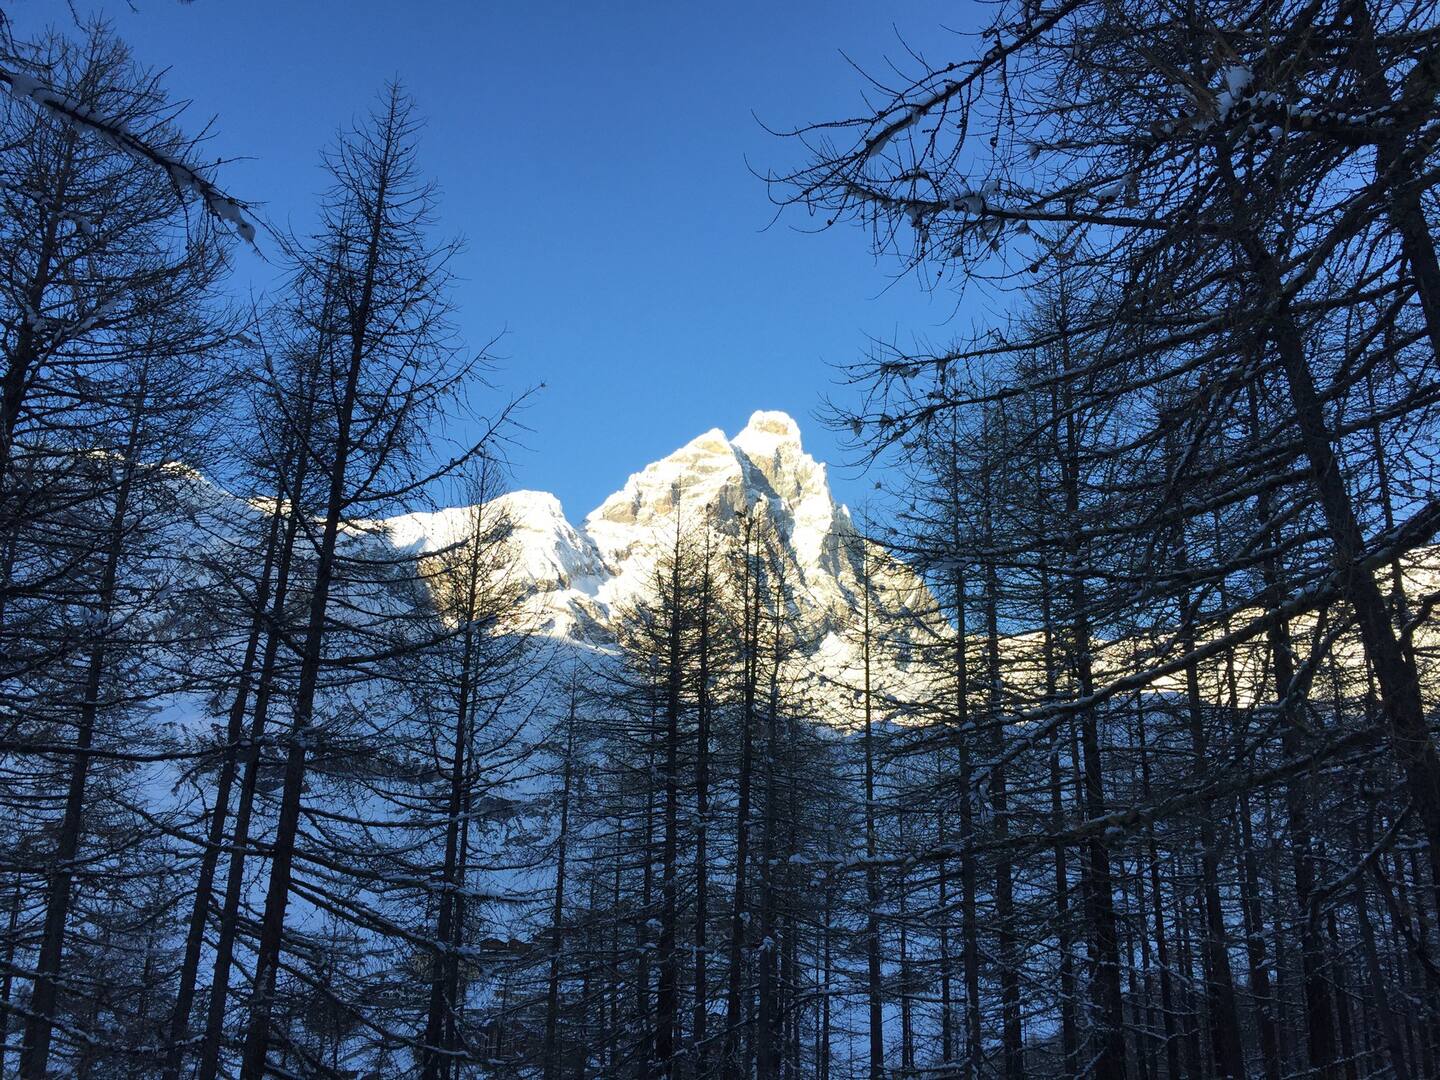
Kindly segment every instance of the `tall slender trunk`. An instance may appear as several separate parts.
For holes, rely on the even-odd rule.
[[[953,979],[950,934],[950,875],[949,860],[941,853],[937,866],[937,959],[939,967],[940,1001],[940,1048],[941,1062],[947,1066],[953,1063],[955,1046],[953,1007]],[[945,852],[949,839],[945,809],[942,802],[936,813],[936,845],[939,852]],[[942,769],[945,758],[941,755]]]
[[[1243,853],[1242,867],[1244,876],[1242,911],[1251,992],[1254,1000],[1256,1028],[1258,1033],[1265,1080],[1280,1080],[1283,1071],[1271,983],[1264,942],[1263,914],[1261,910],[1259,876],[1252,833],[1252,808],[1248,793],[1242,793],[1239,802],[1240,843]]]
[[[301,453],[292,479],[293,485],[278,555],[274,589],[265,631],[265,645],[256,680],[254,708],[243,754],[244,769],[236,806],[224,897],[219,922],[204,1034],[197,1074],[198,1080],[214,1080],[218,1074],[235,941],[239,928],[239,911],[244,883],[244,868],[259,777],[262,745],[275,686],[283,617],[289,594],[289,587],[300,522],[297,500],[307,472],[307,458]]]
[[[1020,941],[1014,923],[1013,869],[1009,856],[1002,851],[997,857],[995,868],[995,913],[997,926],[1002,1025],[1003,1070],[1007,1080],[1023,1080],[1025,1072],[1020,1004]],[[1009,834],[1008,776],[1005,764],[1004,707],[999,634],[998,599],[998,575],[992,555],[985,564],[983,599],[986,624],[987,719],[990,732],[991,767],[989,789],[995,839],[1002,844]],[[982,512],[985,517],[984,543],[988,551],[992,549],[989,500],[987,496]]]
[[[1427,1076],[1437,1073],[1436,1051],[1440,1044],[1440,973],[1434,969],[1428,944],[1432,940],[1430,923],[1423,902],[1412,905],[1409,894],[1412,889],[1418,893],[1423,889],[1423,873],[1420,866],[1418,853],[1412,848],[1404,860],[1398,851],[1393,854],[1395,882],[1393,892],[1379,862],[1372,863],[1372,870],[1384,897],[1393,897],[1397,908],[1396,925],[1404,931],[1408,942],[1413,940],[1417,945],[1407,947],[1413,967],[1417,969],[1414,979],[1417,986],[1422,984],[1429,989],[1420,1003],[1422,1033],[1422,1073]]]
[[[14,888],[8,915],[4,961],[4,974],[0,981],[0,1076],[4,1076],[9,1040],[11,1005],[15,968],[15,956],[17,945],[17,928],[22,902],[22,875],[16,870]]]
[[[455,891],[453,895],[449,947],[445,955],[445,1001],[443,1045],[452,1048],[462,1046],[459,1032],[465,1004],[461,991],[461,965],[462,947],[466,939],[467,900],[464,888]],[[468,879],[470,838],[469,822],[473,819],[475,791],[474,784],[476,769],[474,764],[475,696],[472,692],[470,717],[466,733],[471,742],[468,755],[471,761],[461,803],[459,844],[453,880],[463,883]],[[451,1069],[441,1074],[444,1080],[460,1076],[461,1062],[452,1055],[450,1061]]]
[[[827,887],[825,893],[824,920],[821,929],[822,992],[818,1030],[817,1080],[830,1080],[831,1066],[831,986],[834,969],[832,951],[832,933],[834,913],[834,903],[833,888]]]
[[[1149,1058],[1140,1032],[1144,1029],[1144,1006],[1135,957],[1137,952],[1135,927],[1130,920],[1123,920],[1124,938],[1122,950],[1125,961],[1126,979],[1131,1001],[1131,1024],[1136,1033],[1133,1042],[1135,1054],[1136,1067],[1140,1080],[1152,1080]],[[1122,907],[1126,911],[1135,910],[1130,901],[1129,886],[1134,878],[1125,874],[1123,855],[1121,861],[1121,872],[1118,885]]]
[[[612,1071],[618,1070],[619,1054],[619,1044],[621,1033],[620,1008],[621,978],[620,973],[620,920],[618,916],[620,909],[622,874],[621,842],[623,814],[617,813],[614,827],[612,848],[610,852],[611,880],[610,911],[614,914],[610,923],[609,975],[610,983],[607,997],[608,1009],[604,1061],[606,1068]]]
[[[875,782],[876,772],[873,722],[871,577],[867,539],[861,536],[862,586],[863,734],[866,872],[866,929],[867,987],[869,1038],[869,1080],[881,1080],[884,1070],[883,998],[880,929],[880,888],[877,849]]]
[[[1141,1017],[1141,1032],[1137,1040],[1137,1052],[1141,1059],[1143,1073],[1148,1079],[1160,1076],[1157,1032],[1160,1026],[1156,1001],[1155,967],[1147,917],[1150,905],[1147,895],[1147,881],[1144,874],[1137,872],[1134,876],[1136,895],[1134,911],[1139,917],[1136,932],[1139,948],[1141,969],[1139,1006],[1137,1006],[1137,1018]],[[1137,862],[1144,862],[1143,856]]]
[[[1326,920],[1332,955],[1331,976],[1335,990],[1335,1017],[1339,1038],[1345,1080],[1360,1080],[1357,1050],[1354,1044],[1354,1026],[1350,1010],[1351,993],[1348,986],[1348,975],[1339,942],[1336,917],[1332,908],[1327,914]]]
[[[1259,871],[1253,834],[1253,811],[1249,792],[1242,790],[1238,797],[1238,826],[1236,839],[1241,856],[1242,883],[1240,900],[1251,997],[1265,1080],[1280,1080],[1283,1070],[1272,989],[1264,939],[1264,916],[1260,901]],[[1225,651],[1224,672],[1227,709],[1231,719],[1232,736],[1240,746],[1246,736],[1245,723],[1250,711],[1241,706],[1235,649]],[[1224,630],[1229,633],[1231,604],[1228,592],[1222,580],[1219,591],[1221,609],[1227,613],[1223,620]],[[1217,550],[1223,542],[1223,524],[1217,514],[1214,521]]]
[[[1370,993],[1369,998],[1378,1014],[1391,1073],[1396,1080],[1410,1080],[1411,1073],[1397,1016],[1390,997],[1390,981],[1380,963],[1367,897],[1365,879],[1362,874],[1358,879],[1353,895],[1353,902]],[[1352,850],[1364,851],[1373,847],[1374,835],[1367,837],[1367,843],[1362,848],[1357,830],[1351,828]]]
[[[1237,999],[1232,973],[1219,882],[1218,834],[1211,813],[1201,813],[1199,822],[1204,934],[1201,945],[1207,988],[1206,1014],[1209,1021],[1211,1049],[1216,1077],[1242,1080],[1246,1076]],[[1188,659],[1185,665],[1186,707],[1195,776],[1202,777],[1209,772],[1209,751],[1199,680],[1199,665],[1193,658],[1196,642],[1194,626],[1196,618],[1195,604],[1190,597],[1182,594],[1179,640]],[[1178,573],[1183,576],[1188,566],[1188,557],[1182,540],[1177,544],[1175,558]]]
[[[653,784],[646,784],[645,800],[641,911],[647,918],[638,922],[637,929],[636,999],[637,1043],[634,1053],[636,1076],[641,1080],[650,1080],[655,1064],[655,1018],[651,1013],[651,962],[652,948],[649,935],[654,899],[655,833],[655,790]],[[656,750],[652,727],[647,751],[646,776],[653,777],[656,771]]]
[[[1322,1077],[1338,1076],[1334,1062],[1336,1054],[1330,988],[1325,972],[1324,946],[1316,913],[1312,908],[1315,872],[1308,812],[1308,796],[1303,778],[1291,778],[1285,786],[1286,824],[1298,914],[1297,925],[1301,955],[1301,975],[1306,1023],[1306,1054],[1310,1067]],[[1267,630],[1267,643],[1276,698],[1282,711],[1281,745],[1286,758],[1294,759],[1304,755],[1307,736],[1302,720],[1303,690],[1295,681],[1294,649],[1288,621],[1276,619]],[[1262,563],[1265,605],[1274,612],[1284,600],[1284,588],[1278,556],[1270,555]],[[1257,498],[1257,517],[1264,524],[1272,515],[1272,496],[1267,490]],[[1256,396],[1252,389],[1249,399],[1252,432],[1259,432]],[[1272,529],[1267,547],[1278,549],[1279,534]]]
[[[333,584],[339,527],[346,502],[345,493],[349,458],[354,449],[351,436],[361,373],[366,361],[387,211],[389,160],[380,174],[369,214],[358,304],[348,313],[349,345],[344,381],[336,414],[322,534],[301,656],[299,680],[286,762],[281,806],[272,855],[271,872],[261,926],[240,1080],[262,1080],[269,1043],[273,998],[282,950],[285,913],[288,903],[306,767],[306,740],[313,717],[323,656],[330,590]]]
[[[591,1017],[592,1006],[603,1017],[603,1003],[594,992],[595,981],[599,974],[598,966],[592,962],[584,965],[581,970],[580,1006],[576,1036],[577,1050],[574,1055],[574,1080],[587,1080],[588,1066],[597,1049],[604,1049],[591,1044],[595,1030]],[[591,874],[589,880],[586,901],[586,925],[593,928],[596,924],[598,911],[597,898],[599,874]]]
[[[1095,960],[1092,994],[1097,1026],[1094,1074],[1103,1080],[1124,1080],[1126,1073],[1123,1002],[1109,849],[1103,834],[1094,829],[1086,843],[1084,903]],[[1083,549],[1080,538],[1080,447],[1075,409],[1066,392],[1063,423],[1062,482],[1067,528],[1064,551],[1068,561],[1072,662],[1076,680],[1075,694],[1083,701],[1092,697],[1094,690],[1092,646]],[[1079,710],[1079,727],[1085,815],[1092,821],[1102,819],[1106,811],[1096,709],[1092,706]]]
[[[214,875],[225,839],[225,833],[251,688],[268,610],[273,573],[280,542],[283,505],[278,494],[265,541],[262,571],[253,601],[253,612],[235,694],[227,716],[226,745],[223,753],[188,925],[177,993],[168,1028],[168,1046],[161,1080],[178,1080],[189,1028],[205,930],[213,897]]]
[[[274,695],[285,610],[289,599],[291,577],[302,518],[303,499],[312,461],[309,442],[314,423],[323,346],[312,348],[296,391],[300,396],[291,429],[286,432],[289,452],[280,457],[276,474],[276,510],[285,521],[278,547],[273,595],[264,619],[265,644],[254,686],[254,705],[249,732],[241,749],[244,768],[237,800],[223,902],[221,908],[201,1053],[197,1073],[198,1080],[215,1080],[219,1070],[225,1018],[244,881],[244,871],[270,705]]]
[[[1060,987],[1061,1048],[1066,1070],[1073,1076],[1078,1067],[1079,1037],[1075,1011],[1077,982],[1074,969],[1074,946],[1070,924],[1068,859],[1064,842],[1058,839],[1054,846],[1054,875],[1055,879],[1058,963]],[[1058,727],[1052,738],[1049,759],[1051,827],[1057,837],[1065,827],[1066,816],[1063,803],[1059,749],[1061,737]]]
[[[709,768],[710,764],[711,650],[712,563],[710,524],[707,519],[702,568],[698,642],[696,762],[695,769],[696,813],[694,875],[695,875],[694,952],[692,1042],[696,1077],[705,1077],[708,1072],[708,921],[709,917],[708,840],[710,817]]]
[[[92,622],[96,629],[87,662],[62,820],[50,869],[42,934],[20,1056],[21,1080],[45,1080],[48,1071],[66,927],[72,901],[76,861],[82,837],[84,811],[95,729],[100,713],[110,623],[115,610],[120,563],[124,549],[131,498],[136,480],[146,389],[142,373],[121,457],[122,473],[105,533],[104,560],[96,592],[97,601]]]
[[[901,1044],[901,1071],[910,1074],[915,1069],[914,979],[909,942],[907,881],[906,871],[902,867],[895,876],[896,910],[899,980]],[[900,831],[899,846],[900,851],[910,851],[905,826],[905,812],[902,808],[899,818]]]
[[[756,1028],[756,1080],[778,1080],[780,1069],[781,1006],[778,968],[780,947],[777,937],[777,889],[775,879],[778,861],[779,799],[777,760],[779,749],[779,675],[781,659],[781,622],[784,608],[782,591],[777,581],[772,613],[772,657],[767,689],[766,732],[763,757],[764,807],[761,820],[760,899],[759,989]]]
[[[1152,823],[1147,820],[1145,830],[1150,882],[1151,914],[1153,921],[1155,952],[1157,962],[1167,1066],[1166,1075],[1171,1080],[1182,1077],[1180,1034],[1176,1021],[1177,1009],[1172,980],[1168,939],[1164,918],[1164,905],[1159,855]],[[1151,759],[1147,745],[1143,694],[1137,694],[1135,701],[1137,744],[1141,773],[1141,794],[1144,805],[1150,805],[1152,797],[1151,774]]]
[[[660,935],[658,943],[659,975],[657,991],[656,1054],[659,1076],[669,1080],[675,1074],[676,1036],[678,1024],[680,959],[677,951],[679,807],[679,758],[683,636],[681,591],[682,581],[682,549],[680,531],[680,517],[677,512],[675,540],[669,576],[670,590],[666,648],[663,820]]]
[[[1049,759],[1050,828],[1056,839],[1054,845],[1054,868],[1058,963],[1060,987],[1061,1047],[1067,1075],[1076,1075],[1078,1070],[1079,1039],[1075,1013],[1076,982],[1069,908],[1069,874],[1066,843],[1062,837],[1066,823],[1060,757],[1062,733],[1058,724],[1052,732]],[[1057,700],[1057,667],[1050,575],[1042,570],[1041,595],[1043,630],[1042,651],[1045,674],[1047,703]]]
[[[1183,1044],[1185,1067],[1190,1076],[1199,1078],[1205,1075],[1202,1061],[1200,1016],[1195,992],[1194,959],[1191,941],[1191,924],[1185,896],[1177,888],[1175,898],[1175,919],[1178,932],[1180,968],[1183,974],[1179,1001],[1184,1032]]]
[[[569,851],[569,823],[577,715],[576,710],[576,686],[572,675],[566,739],[566,754],[562,775],[560,818],[557,842],[556,877],[552,900],[549,968],[548,972],[544,1045],[544,1080],[559,1080],[561,1065],[559,1050],[560,985],[567,858]]]
[[[743,656],[740,764],[737,785],[735,864],[728,955],[726,1028],[724,1043],[724,1074],[727,1080],[740,1080],[743,1074],[739,1041],[743,1023],[742,982],[748,908],[747,887],[756,705],[756,681],[758,677],[759,582],[758,539],[753,521],[746,520],[744,538],[744,561],[742,581]],[[757,553],[752,564],[751,543],[757,543]]]
[[[956,626],[952,668],[960,799],[961,895],[962,968],[965,991],[965,1074],[972,1077],[978,1072],[983,1053],[979,975],[980,959],[979,952],[977,902],[978,875],[974,850],[974,804],[971,741],[974,734],[970,723],[967,639],[967,599],[963,574],[957,566],[954,576],[954,599]],[[951,541],[957,557],[960,549],[957,536]]]
[[[1392,748],[1405,775],[1429,844],[1433,887],[1432,904],[1440,912],[1440,758],[1427,728],[1417,672],[1402,650],[1381,593],[1372,573],[1361,564],[1366,545],[1333,448],[1333,442],[1308,365],[1300,348],[1297,328],[1286,311],[1276,315],[1275,343],[1280,353],[1312,475],[1330,533],[1335,564],[1341,575],[1341,590],[1357,615],[1362,643],[1379,684],[1381,709],[1389,731]]]
[[[794,858],[799,852],[799,830],[801,826],[800,781],[799,773],[792,761],[786,770],[787,807],[786,818],[787,830],[782,877],[782,894],[784,901],[782,936],[784,947],[784,962],[781,973],[781,989],[785,996],[782,1009],[782,1019],[788,1026],[787,1052],[785,1064],[785,1080],[799,1080],[801,1063],[801,1011],[799,995],[799,954],[800,936],[797,924],[797,869]],[[794,712],[789,710],[786,719],[786,747],[797,746],[800,740],[799,723]]]
[[[455,939],[454,928],[456,902],[464,882],[458,871],[461,830],[470,827],[463,813],[467,786],[467,752],[469,744],[477,629],[475,623],[480,570],[478,565],[480,541],[478,535],[471,539],[465,570],[465,606],[460,616],[464,619],[446,800],[446,825],[443,859],[440,876],[436,937],[439,947],[433,955],[426,1022],[421,1055],[422,1080],[440,1080],[449,1070],[449,1054],[454,1049],[445,1038],[447,1020],[457,1004],[446,995],[448,966]]]

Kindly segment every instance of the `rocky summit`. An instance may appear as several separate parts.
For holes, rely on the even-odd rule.
[[[911,631],[909,616],[933,611],[933,603],[920,580],[860,534],[847,507],[834,500],[824,464],[805,451],[798,423],[785,412],[760,410],[732,437],[715,427],[635,473],[576,526],[568,520],[558,500],[548,493],[524,490],[507,493],[487,505],[511,520],[517,553],[510,572],[524,575],[537,631],[574,644],[603,648],[613,642],[613,619],[650,584],[653,569],[674,538],[676,528],[699,527],[708,514],[717,532],[738,536],[744,514],[764,516],[773,524],[799,616],[812,629],[802,662],[833,682],[847,682],[856,675],[859,661],[856,619],[867,557],[877,611],[883,611],[889,640],[900,647],[886,650],[885,667],[898,678],[908,666],[904,644]],[[452,545],[474,518],[469,507],[395,517],[386,522],[393,543],[419,554]]]

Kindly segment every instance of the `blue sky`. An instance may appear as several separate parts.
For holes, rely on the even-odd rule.
[[[954,50],[955,3],[794,0],[782,3],[506,3],[373,0],[136,0],[77,0],[78,11],[106,13],[143,63],[169,68],[170,92],[193,101],[188,122],[216,121],[211,153],[246,159],[225,167],[222,183],[274,221],[304,227],[319,186],[318,149],[370,104],[387,78],[403,80],[427,120],[420,165],[440,182],[442,229],[467,238],[457,297],[461,332],[476,347],[500,333],[501,390],[547,384],[524,415],[526,448],[513,455],[514,485],[553,491],[576,521],[635,470],[712,426],[735,432],[755,408],[784,409],[799,419],[811,452],[830,463],[840,497],[857,502],[872,483],[844,468],[839,438],[812,417],[824,392],[836,392],[834,367],[862,355],[869,335],[885,338],[943,337],[955,298],[931,295],[870,256],[865,235],[852,227],[811,235],[803,215],[788,213],[775,224],[765,185],[750,172],[796,164],[799,146],[762,130],[847,115],[858,108],[864,83],[842,54],[871,71],[904,54],[900,40],[935,55]],[[7,6],[21,32],[71,17],[61,0],[24,0]],[[241,254],[235,289],[263,288],[271,271],[254,257]]]

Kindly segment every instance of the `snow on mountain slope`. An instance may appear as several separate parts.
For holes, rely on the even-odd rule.
[[[479,527],[484,527],[502,515],[510,527],[514,559],[505,572],[520,578],[536,631],[558,638],[593,643],[597,635],[594,625],[594,598],[608,574],[605,565],[593,542],[567,522],[558,499],[548,493],[523,490],[504,494],[482,507],[457,507],[394,517],[383,522],[390,542],[399,549],[419,555],[430,554],[453,546]]]
[[[512,529],[519,562],[517,569],[539,586],[556,589],[574,588],[592,591],[606,571],[594,544],[567,522],[558,499],[548,493],[523,490],[505,494],[492,501],[479,516],[504,514]],[[399,548],[426,555],[453,545],[475,528],[478,516],[474,507],[454,507],[432,512],[419,512],[388,519],[385,523],[392,543]]]
[[[519,550],[514,572],[523,576],[545,633],[589,645],[606,645],[612,618],[648,586],[650,573],[673,541],[676,528],[697,527],[709,512],[718,531],[738,536],[742,514],[763,513],[776,527],[802,623],[812,628],[813,640],[803,659],[831,681],[858,683],[859,643],[856,635],[865,557],[871,559],[872,599],[889,612],[927,612],[934,606],[919,580],[860,537],[846,508],[833,500],[824,466],[804,450],[798,424],[784,412],[757,411],[733,438],[714,428],[637,472],[587,516],[579,529],[569,523],[555,497],[540,492],[515,492],[488,504],[511,517]],[[475,517],[470,507],[413,515],[387,521],[394,544],[420,553],[437,550],[457,541]],[[900,678],[909,664],[904,657],[905,620],[891,620],[886,633],[901,646],[886,661]]]

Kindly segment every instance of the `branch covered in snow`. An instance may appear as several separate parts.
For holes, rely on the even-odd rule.
[[[207,212],[232,228],[245,242],[255,245],[257,229],[248,206],[224,192],[197,167],[128,129],[123,121],[97,112],[83,101],[27,74],[0,68],[0,80],[13,100],[30,103],[77,130],[87,132],[112,148],[163,170],[169,177],[182,203],[198,197]]]

